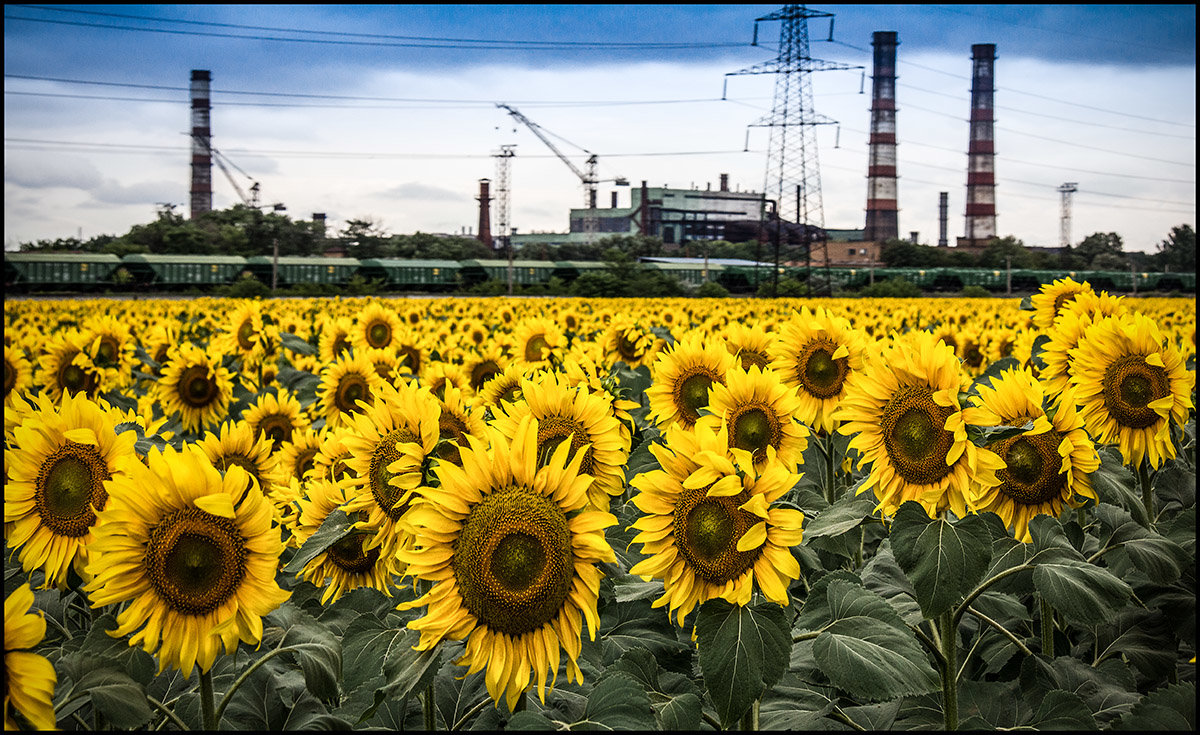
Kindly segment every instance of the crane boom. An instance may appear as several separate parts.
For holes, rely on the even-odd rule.
[[[584,185],[585,191],[585,207],[596,208],[596,189],[597,177],[596,173],[597,155],[589,153],[587,161],[588,169],[586,173],[582,171],[564,154],[557,148],[545,134],[540,126],[509,105],[497,103],[497,107],[504,109],[512,116],[525,125],[561,160],[565,163]]]

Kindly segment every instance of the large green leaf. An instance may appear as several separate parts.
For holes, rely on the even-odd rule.
[[[294,352],[307,355],[313,355],[317,354],[317,348],[305,340],[294,334],[280,331],[280,337],[282,346]]]
[[[815,515],[804,527],[805,540],[821,537],[837,536],[855,528],[871,516],[875,503],[867,496],[859,496],[847,495]]]
[[[1034,585],[1048,603],[1057,611],[1073,622],[1090,626],[1101,620],[1109,619],[1113,613],[1121,609],[1132,594],[1132,589],[1124,582],[1103,568],[1083,562],[1039,563],[1033,573]]]
[[[1194,682],[1182,682],[1152,692],[1141,700],[1128,714],[1120,718],[1114,725],[1114,729],[1147,731],[1170,730],[1196,731],[1196,691]]]
[[[707,689],[723,724],[727,726],[737,721],[764,692],[780,678],[788,662],[791,642],[787,617],[781,606],[771,603],[743,606],[734,605],[718,598],[706,602],[700,609],[696,624],[696,641],[701,669]]]
[[[1120,454],[1115,449],[1100,449],[1099,454],[1101,462],[1096,472],[1089,476],[1099,501],[1118,505],[1126,509],[1139,524],[1148,525],[1137,477],[1124,465]]]
[[[228,729],[271,731],[314,729],[342,730],[351,728],[351,723],[327,713],[321,703],[307,691],[303,675],[295,669],[279,673],[269,664],[254,671],[237,691],[223,715],[222,722]]]
[[[911,583],[897,563],[891,550],[890,539],[885,539],[880,545],[875,554],[865,565],[862,571],[862,583],[865,588],[881,596],[899,613],[906,623],[913,625],[920,624],[924,618]]]
[[[589,696],[583,720],[572,724],[570,730],[649,730],[657,726],[649,697],[644,688],[630,676],[620,672],[615,672],[600,679]]]
[[[294,649],[292,653],[303,671],[308,690],[322,700],[336,702],[338,695],[338,684],[342,671],[341,639],[325,626],[288,600],[264,618],[263,644]]]
[[[885,701],[905,696],[936,691],[940,686],[938,676],[912,635],[868,617],[853,617],[832,622],[813,642],[813,652],[818,664],[834,685],[861,700],[871,702]]]
[[[1146,680],[1154,681],[1162,679],[1175,669],[1178,643],[1172,633],[1172,622],[1161,611],[1127,607],[1114,615],[1104,617],[1104,623],[1096,628],[1097,639],[1093,648],[1098,651],[1097,662],[1113,657],[1121,657],[1137,670]]]
[[[652,608],[652,601],[648,599],[638,599],[627,602],[600,602],[601,628],[599,637],[603,652],[603,665],[618,660],[624,652],[634,648],[645,648],[662,661],[671,661],[690,657],[690,646],[679,641],[676,635],[676,628],[663,608]]]
[[[762,697],[760,709],[760,729],[765,731],[772,730],[818,730],[832,727],[836,724],[825,717],[836,706],[836,692],[826,693],[804,681],[796,674],[788,672]]]
[[[896,514],[890,534],[893,553],[899,565],[911,581],[924,616],[930,620],[945,612],[972,590],[981,579],[991,559],[992,539],[984,521],[974,515],[951,523],[942,519],[930,519],[920,504],[911,501],[903,504]]]
[[[299,574],[309,562],[351,533],[351,527],[353,522],[343,510],[337,509],[329,514],[317,531],[312,534],[298,550],[282,571],[286,574]]]
[[[110,726],[122,729],[134,729],[143,726],[152,718],[154,713],[147,699],[143,686],[132,679],[127,673],[109,668],[91,670],[75,682],[76,690],[86,692],[90,699],[93,707]]]
[[[1078,549],[1074,546],[1059,520],[1050,515],[1040,514],[1029,520],[1029,530],[1034,551],[1031,561],[1038,563],[1061,562],[1083,562],[1084,558]]]
[[[1058,689],[1046,692],[1037,711],[1029,724],[1037,730],[1064,730],[1073,731],[1097,729],[1095,721],[1083,700],[1077,694]]]
[[[687,678],[675,673],[662,671],[653,655],[645,648],[635,648],[628,651],[606,671],[605,677],[612,673],[621,673],[634,679],[648,695],[660,728],[664,730],[697,730],[701,721],[701,701],[697,687]]]

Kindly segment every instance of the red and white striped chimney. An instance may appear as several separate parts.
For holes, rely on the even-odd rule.
[[[979,247],[997,236],[994,164],[995,157],[994,140],[994,82],[995,44],[977,44],[972,46],[972,79],[970,133],[968,160],[965,245]]]
[[[864,241],[882,241],[898,237],[897,139],[896,134],[896,49],[899,44],[897,32],[874,32],[872,43],[874,51],[873,89],[869,146],[867,208]]]
[[[191,111],[191,164],[190,217],[194,218],[198,215],[212,210],[212,160],[210,148],[211,142],[210,89],[211,73],[207,70],[192,70],[190,89]]]

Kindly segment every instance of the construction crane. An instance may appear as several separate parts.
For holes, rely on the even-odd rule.
[[[245,205],[256,209],[260,208],[259,197],[260,183],[230,160],[212,145],[210,141],[198,135],[192,136],[207,148],[213,160],[224,174]],[[251,181],[249,197],[230,172],[228,166],[231,166],[244,176]]]
[[[497,107],[504,109],[513,117],[529,128],[582,182],[585,194],[584,207],[591,211],[584,217],[584,229],[588,243],[592,242],[598,223],[595,213],[597,205],[597,184],[601,181],[597,174],[598,156],[587,149],[579,148],[589,155],[586,161],[586,171],[582,171],[563,153],[553,144],[547,135],[548,131],[532,121],[510,105],[497,103]],[[618,186],[628,186],[628,180],[623,177],[603,180],[612,181]]]

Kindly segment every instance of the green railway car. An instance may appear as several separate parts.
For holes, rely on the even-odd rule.
[[[587,261],[556,261],[553,275],[557,277],[565,283],[570,284],[577,278],[585,273],[592,272],[604,272],[608,268],[607,264],[603,262]]]
[[[133,254],[124,257],[122,263],[132,277],[135,284],[165,288],[208,287],[231,283],[247,269],[247,259],[238,256]]]
[[[349,258],[301,257],[290,256],[278,258],[278,287],[282,288],[298,284],[344,285],[359,271],[361,263],[358,259]],[[274,258],[269,256],[255,256],[246,260],[246,267],[252,274],[266,285],[271,287]]]
[[[461,262],[461,274],[464,285],[470,286],[490,280],[507,283],[508,277],[508,260],[466,260]],[[546,284],[555,273],[556,263],[552,261],[526,260],[513,260],[513,284],[522,285]]]
[[[5,272],[5,285],[21,290],[97,290],[109,284],[114,273],[122,264],[121,259],[111,254],[83,253],[28,253],[17,252],[4,254]]]
[[[724,268],[718,264],[711,263],[706,266],[701,263],[679,263],[643,262],[643,266],[650,270],[655,270],[682,283],[693,287],[697,287],[708,281],[715,281]]]
[[[363,259],[358,273],[368,280],[381,280],[389,290],[450,291],[460,284],[461,265],[458,261],[440,260],[368,259]]]

